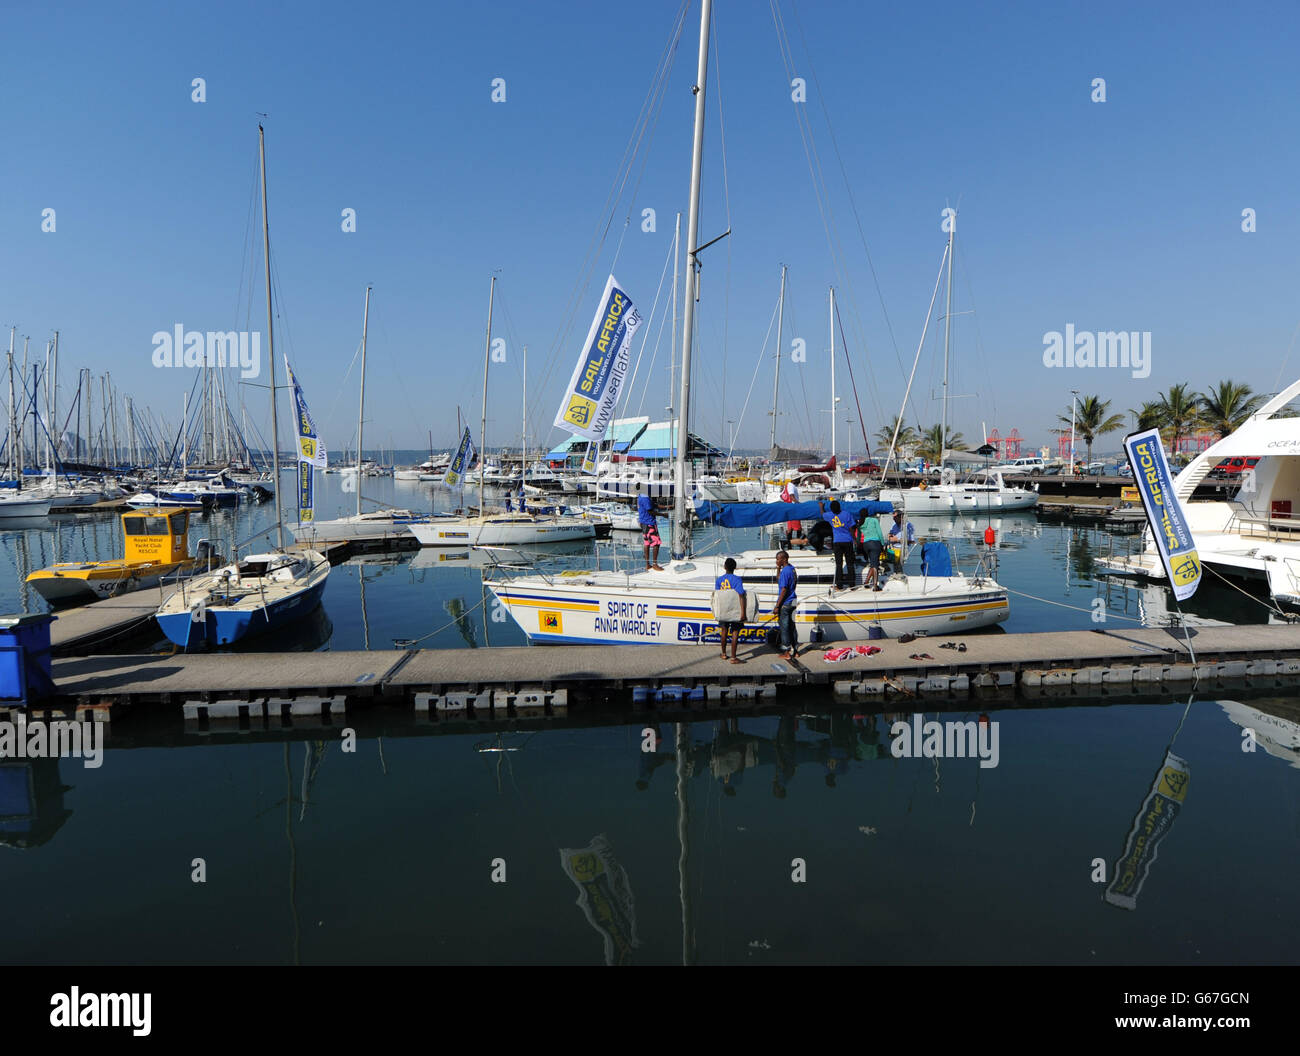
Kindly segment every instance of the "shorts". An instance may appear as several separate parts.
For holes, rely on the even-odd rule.
[[[726,632],[737,632],[744,627],[743,621],[722,621],[719,625],[722,630]]]
[[[656,525],[646,525],[643,530],[643,543],[647,546],[659,546],[663,544]]]

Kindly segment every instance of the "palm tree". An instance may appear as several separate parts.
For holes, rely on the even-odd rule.
[[[1139,409],[1129,409],[1128,413],[1134,415],[1136,419],[1136,429],[1140,431],[1160,427],[1160,418],[1159,405],[1157,401],[1144,401]]]
[[[894,434],[897,429],[897,439],[895,449],[896,456],[898,449],[913,447],[920,438],[917,432],[913,427],[899,424],[901,416],[895,416],[891,422],[877,431],[875,435],[880,449],[887,453],[891,445],[895,443]]]
[[[1107,415],[1111,401],[1103,401],[1097,395],[1080,396],[1073,407],[1073,416],[1059,415],[1058,419],[1067,426],[1073,424],[1074,434],[1084,439],[1087,452],[1087,462],[1091,463],[1092,446],[1096,437],[1120,429],[1124,423],[1124,416],[1120,414]],[[1063,433],[1067,430],[1059,430]]]
[[[1253,395],[1250,386],[1224,379],[1213,389],[1198,396],[1205,426],[1217,433],[1220,439],[1234,431],[1254,413],[1264,400],[1263,395]]]
[[[920,439],[917,454],[931,461],[940,461],[942,457],[942,451],[946,449],[953,450],[966,450],[962,434],[953,432],[949,427],[945,443],[941,443],[942,425],[936,425],[924,431]]]
[[[1171,434],[1171,452],[1176,455],[1179,441],[1186,430],[1201,423],[1201,413],[1197,397],[1188,391],[1187,383],[1171,385],[1167,392],[1159,395],[1156,404],[1160,428],[1169,430]]]

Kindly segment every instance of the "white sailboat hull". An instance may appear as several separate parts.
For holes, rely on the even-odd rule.
[[[410,535],[411,525],[431,522],[429,516],[413,514],[409,511],[387,511],[383,513],[369,513],[328,520],[301,522],[287,525],[298,542],[363,540],[381,540]]]
[[[882,489],[879,494],[879,501],[901,504],[908,514],[947,513],[954,512],[1009,511],[1033,508],[1037,504],[1038,493],[1025,489],[979,485],[939,484],[928,488]]]
[[[11,518],[28,518],[42,516],[48,514],[50,510],[51,500],[49,496],[41,497],[29,497],[15,491],[14,493],[0,496],[0,520]]]
[[[706,644],[719,642],[719,628],[710,611],[711,579],[678,585],[648,586],[644,576],[618,577],[605,572],[577,577],[518,577],[487,584],[531,641],[537,644]],[[794,619],[801,644],[808,644],[816,627],[823,643],[866,640],[879,635],[964,633],[1001,622],[1010,614],[1006,590],[992,580],[918,576],[890,581],[880,592],[861,588],[831,594],[823,589],[802,588]],[[742,641],[763,641],[776,620],[759,621],[771,610],[778,594],[775,584],[749,587],[751,612],[740,634]],[[672,573],[659,573],[662,581]]]
[[[434,518],[427,523],[411,525],[409,529],[422,546],[439,546],[463,548],[470,546],[503,546],[591,539],[595,537],[594,522],[579,517],[535,518],[526,514],[506,514],[479,518]]]

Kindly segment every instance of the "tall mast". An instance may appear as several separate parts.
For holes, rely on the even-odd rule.
[[[670,431],[674,415],[672,406],[676,384],[677,331],[679,323],[678,304],[681,216],[680,210],[676,215],[673,256],[674,268],[672,299],[672,326],[670,332],[670,367],[669,408]]]
[[[49,409],[50,425],[54,428],[59,428],[57,417],[57,364],[59,332],[55,330],[54,334],[49,384]],[[52,434],[53,454],[56,461],[60,456],[59,445],[62,437],[58,434]]]
[[[834,322],[835,302],[834,289],[832,285],[829,296],[830,346],[831,416],[831,439],[830,452],[831,458],[835,457],[837,450],[836,438],[837,401],[835,379],[835,345]]]
[[[483,381],[479,466],[479,517],[484,516],[484,477],[486,466],[486,440],[485,436],[488,374],[490,355],[495,282],[495,276],[491,278],[488,320],[486,335]]]
[[[128,433],[128,456],[130,460],[130,464],[133,469],[139,466],[139,461],[136,446],[135,424],[132,397],[128,395],[125,398]]]
[[[356,486],[356,513],[359,517],[362,512],[362,500],[361,491],[362,469],[361,461],[363,448],[364,397],[366,370],[366,354],[368,323],[368,306],[372,287],[367,286],[365,297],[365,305],[363,319],[360,398],[359,403],[357,476]]]
[[[527,415],[527,346],[523,345],[523,376],[522,401],[523,405],[522,418],[521,447],[521,493],[523,483],[526,482],[527,458],[526,443]]]
[[[686,463],[689,444],[691,359],[695,301],[697,289],[696,276],[700,197],[710,25],[712,0],[702,0],[698,65],[695,92],[695,107],[690,195],[687,238],[688,254],[684,295],[682,357],[677,437],[673,539],[673,557],[685,558],[689,540],[689,527],[686,490]]]
[[[46,434],[46,464],[48,473],[53,474],[53,457],[52,442],[49,429],[53,426],[50,408],[50,394],[51,390],[50,373],[50,358],[53,341],[47,341],[45,372],[45,407],[47,423]]]
[[[276,369],[273,339],[273,316],[269,251],[269,222],[267,212],[267,194],[264,137],[263,126],[259,125],[259,148],[264,239],[264,256],[267,314],[268,353],[270,361],[273,465],[273,487],[277,525],[278,548],[284,550],[284,534],[281,505],[276,386]]]
[[[941,425],[939,459],[941,470],[944,465],[944,455],[947,438],[949,367],[949,355],[952,301],[953,246],[955,231],[956,215],[954,210],[950,217],[948,252],[948,267],[945,318],[944,360]]]
[[[10,345],[8,355],[9,403],[8,474],[11,478],[15,478],[16,454],[15,456],[16,434],[15,395],[13,377],[13,368],[14,346],[16,327],[12,327],[11,332]]]
[[[18,452],[20,477],[25,464],[25,445],[21,435],[23,431],[22,425],[26,415],[26,382],[28,359],[29,336],[25,336],[24,340],[22,368],[19,378],[24,394],[24,405],[23,412],[19,419],[19,443]]]
[[[776,447],[776,433],[778,406],[779,373],[783,341],[783,313],[787,266],[782,265],[779,305],[778,306],[778,331],[776,349],[776,361],[774,382],[770,446],[774,451]]]

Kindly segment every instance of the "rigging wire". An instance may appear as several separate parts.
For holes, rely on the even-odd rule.
[[[656,120],[665,95],[668,76],[671,71],[691,0],[682,0],[675,19],[671,35],[652,78],[650,88],[631,132],[616,174],[599,215],[608,218],[598,222],[580,266],[573,290],[565,307],[563,320],[546,356],[546,367],[540,387],[541,392],[547,389],[561,350],[567,341],[577,314],[589,290],[594,270],[618,209],[631,167],[645,135],[647,123],[652,119]]]
[[[766,348],[767,342],[771,336],[776,320],[778,308],[774,308],[769,320],[769,324],[760,349],[743,406],[736,422],[737,430],[742,426],[744,419],[757,377],[758,372],[766,356]],[[734,442],[728,452],[729,456],[734,453]]]

